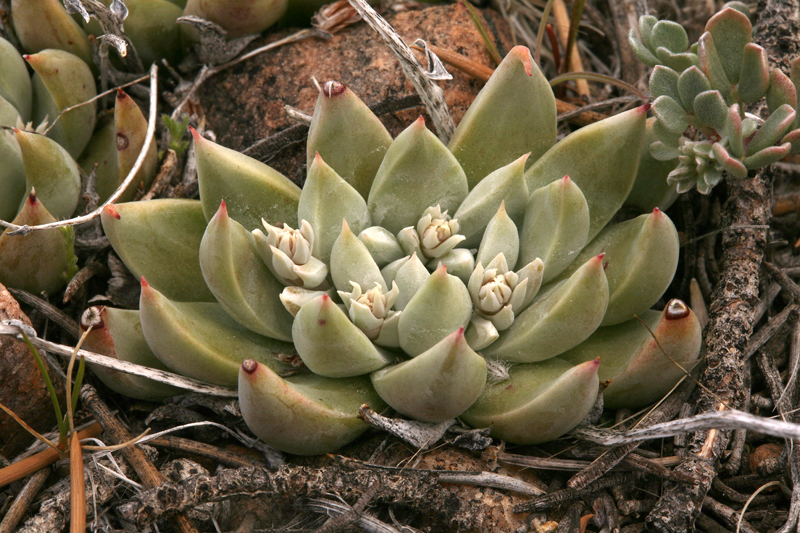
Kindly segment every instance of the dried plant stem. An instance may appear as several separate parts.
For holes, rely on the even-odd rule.
[[[77,433],[72,433],[70,443],[70,533],[83,533],[86,529],[86,501],[83,458],[82,450],[79,437]]]
[[[23,489],[17,494],[13,503],[8,510],[0,523],[0,533],[12,533],[23,516],[27,511],[29,506],[44,486],[51,471],[43,468],[36,472],[25,485]]]
[[[16,462],[4,468],[0,469],[0,488],[8,484],[23,478],[52,464],[59,459],[60,455],[58,451],[49,447],[48,448],[36,454]],[[101,426],[95,423],[83,430],[77,432],[77,439],[80,440],[97,436],[103,431]]]
[[[419,62],[408,46],[385,20],[364,0],[349,0],[351,5],[356,9],[361,16],[379,35],[395,54],[405,74],[420,96],[430,115],[439,138],[444,144],[448,144],[455,130],[455,125],[445,101],[442,89],[425,74],[425,69]]]
[[[570,71],[582,71],[584,70],[581,58],[577,46],[569,47],[571,26],[570,18],[564,0],[555,0],[553,7],[553,14],[555,21],[555,28],[559,38],[561,46],[566,50],[569,50],[569,56],[564,58],[566,65],[568,65]],[[583,79],[576,79],[576,91],[581,96],[590,97],[590,92],[588,82]]]

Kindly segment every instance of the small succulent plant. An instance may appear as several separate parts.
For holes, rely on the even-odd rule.
[[[379,411],[389,405],[398,413],[428,423],[458,417],[475,427],[491,427],[493,436],[525,445],[557,438],[580,422],[596,402],[599,379],[619,380],[618,404],[635,407],[652,401],[680,377],[634,316],[642,316],[675,360],[689,366],[699,355],[700,325],[682,301],[671,301],[663,313],[648,311],[670,284],[678,262],[678,235],[671,221],[660,209],[614,225],[609,224],[633,187],[645,133],[646,105],[586,127],[556,143],[556,111],[552,90],[525,47],[516,47],[508,54],[467,112],[447,146],[418,119],[394,139],[365,104],[342,84],[328,81],[320,92],[309,132],[307,177],[302,190],[269,166],[194,134],[201,200],[154,200],[107,207],[101,216],[105,232],[117,253],[142,283],[139,318],[148,349],[167,367],[191,377],[238,388],[244,421],[268,444],[295,454],[321,454],[345,445],[366,429],[357,412],[364,403]]]
[[[789,77],[778,68],[770,71],[765,50],[751,41],[752,27],[748,17],[748,7],[740,2],[731,2],[729,6],[710,18],[698,42],[689,46],[687,34],[680,24],[646,15],[639,20],[639,34],[631,30],[629,41],[639,59],[654,69],[649,81],[654,100],[652,109],[656,117],[652,130],[651,155],[657,160],[677,163],[666,180],[676,186],[677,192],[685,192],[696,186],[699,193],[706,194],[722,179],[724,171],[737,178],[745,178],[749,170],[760,168],[779,160],[791,152],[800,153],[800,123],[797,116],[797,93],[800,82],[800,57],[793,62]],[[745,106],[760,101],[765,95],[769,115],[765,120],[745,113]]]

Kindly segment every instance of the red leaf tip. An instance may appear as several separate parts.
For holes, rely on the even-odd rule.
[[[144,276],[141,276],[141,284],[142,288],[146,288],[149,287],[149,283],[146,280]]]
[[[119,220],[121,217],[118,211],[114,205],[112,204],[106,206],[103,210],[105,212],[109,215]]]
[[[691,312],[690,308],[680,299],[671,299],[668,303],[665,309],[665,318],[671,320],[683,319],[689,316]]]
[[[242,362],[242,370],[247,373],[250,374],[254,373],[258,367],[258,362],[251,359],[247,359]]]
[[[345,92],[346,86],[340,82],[331,80],[326,82],[323,87],[323,95],[329,98],[340,95]]]

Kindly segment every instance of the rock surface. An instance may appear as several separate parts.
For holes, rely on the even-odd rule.
[[[309,114],[313,112],[318,93],[312,81],[312,75],[322,84],[330,79],[342,82],[369,105],[395,100],[416,94],[391,51],[366,23],[358,22],[328,39],[312,38],[259,55],[208,80],[199,90],[199,98],[207,119],[208,127],[214,131],[220,144],[241,151],[262,139],[295,124],[287,115],[284,106],[290,105]],[[466,9],[458,4],[405,11],[384,13],[385,17],[408,44],[420,38],[433,45],[457,52],[484,66],[494,67],[478,32],[468,17]],[[481,83],[449,67],[453,80],[440,82],[456,125],[481,87]],[[267,163],[299,183],[304,179],[305,141],[281,152]],[[506,36],[512,33],[498,13],[486,9],[482,14],[502,56],[512,47]],[[380,117],[394,137],[423,112],[422,107],[404,111],[388,113]],[[269,39],[283,38],[286,34],[279,34]],[[418,58],[425,64],[423,54],[417,53]]]

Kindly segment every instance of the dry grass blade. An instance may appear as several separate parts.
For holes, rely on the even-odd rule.
[[[52,448],[47,448],[41,452],[16,462],[4,468],[0,469],[0,488],[13,482],[23,478],[43,468],[52,464],[59,459],[60,455],[56,449]],[[77,439],[80,440],[93,437],[99,435],[103,431],[101,426],[96,423],[77,433]]]
[[[83,533],[86,529],[86,501],[83,458],[82,450],[78,434],[73,432],[71,437],[70,446],[70,533]]]

